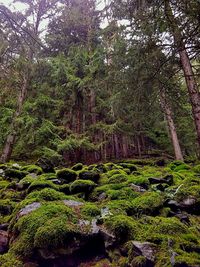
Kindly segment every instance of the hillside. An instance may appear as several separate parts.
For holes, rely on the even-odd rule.
[[[0,197],[0,253],[0,267],[63,267],[147,267],[152,266],[159,267],[163,266],[194,267],[200,266],[200,212],[199,208],[200,200],[200,165],[188,164],[178,161],[167,162],[163,160],[152,160],[130,160],[114,163],[96,164],[87,166],[79,163],[70,168],[55,169],[48,161],[41,161],[34,165],[29,165],[9,163],[0,166]]]

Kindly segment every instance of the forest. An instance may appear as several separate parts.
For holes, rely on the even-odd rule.
[[[200,7],[198,1],[156,1],[108,1],[103,6],[91,0],[51,1],[23,1],[25,7],[24,11],[13,11],[4,5],[0,6],[1,39],[0,54],[1,67],[0,78],[0,141],[1,161],[6,162],[10,160],[31,160],[44,156],[52,160],[57,164],[64,161],[93,163],[99,161],[149,155],[163,155],[180,160],[198,157],[200,142],[200,99],[198,91],[199,79],[199,15]]]
[[[200,262],[200,77],[200,0],[1,0],[0,5],[0,266],[7,267],[200,267]]]

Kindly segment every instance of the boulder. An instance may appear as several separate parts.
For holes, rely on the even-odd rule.
[[[46,158],[41,158],[37,161],[36,165],[37,165],[42,168],[43,172],[48,173],[53,173],[55,172],[53,163],[48,159]]]
[[[142,267],[153,267],[154,265],[156,250],[156,245],[152,243],[148,242],[144,242],[133,241],[129,242],[130,251],[129,252],[131,262],[131,266],[136,266],[135,263],[135,258],[137,257],[141,257],[142,259]],[[137,265],[139,266],[141,265]]]
[[[173,176],[171,175],[167,175],[163,178],[157,178],[151,177],[148,179],[150,184],[165,184],[172,185],[173,183]]]

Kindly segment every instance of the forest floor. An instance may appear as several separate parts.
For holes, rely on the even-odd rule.
[[[70,168],[54,168],[43,162],[38,165],[30,165],[11,163],[0,165],[0,266],[5,267],[79,267],[149,267],[153,266],[160,267],[174,266],[179,267],[200,267],[200,165],[188,164],[178,161],[167,162],[163,160],[137,160],[125,160],[115,163],[95,164],[88,166],[78,163]]]

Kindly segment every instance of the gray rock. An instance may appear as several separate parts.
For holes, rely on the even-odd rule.
[[[139,192],[144,192],[147,190],[145,189],[141,186],[136,185],[132,183],[130,186],[134,191]]]
[[[70,200],[63,200],[63,201],[65,205],[73,208],[74,207],[79,207],[84,205],[84,203],[78,201]]]
[[[152,243],[148,242],[144,242],[132,241],[131,244],[131,252],[133,256],[134,257],[139,256],[143,256],[148,260],[151,262],[154,262],[155,258],[156,250],[156,245]]]
[[[28,214],[34,211],[40,207],[41,205],[41,203],[37,202],[33,202],[33,203],[26,206],[22,209],[20,210],[17,216],[17,219],[19,219],[19,218]]]
[[[8,239],[9,241],[8,236],[8,232],[6,231],[0,230],[0,254],[6,253],[8,250]]]

